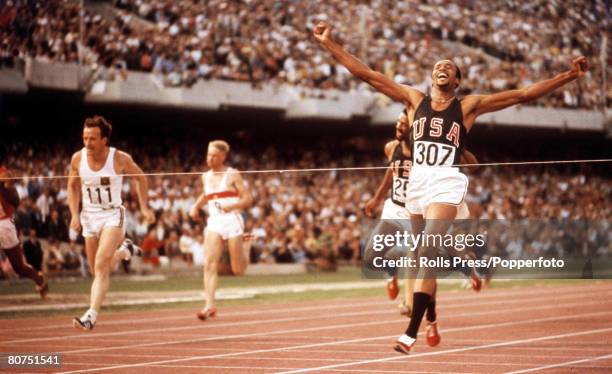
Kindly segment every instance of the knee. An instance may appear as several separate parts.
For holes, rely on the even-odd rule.
[[[217,267],[218,269],[217,262],[217,261],[213,259],[208,259],[208,257],[205,261],[204,265],[203,267],[205,272],[217,272]]]
[[[107,275],[110,273],[110,269],[111,263],[110,259],[96,259],[96,263],[94,267],[94,276],[99,276],[97,275],[103,276]]]

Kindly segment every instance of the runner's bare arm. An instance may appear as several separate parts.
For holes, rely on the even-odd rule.
[[[572,61],[570,70],[556,75],[555,77],[541,81],[520,89],[505,91],[489,95],[469,95],[464,98],[468,122],[471,125],[477,117],[485,113],[498,111],[514,105],[531,101],[546,95],[564,85],[582,77],[586,74],[588,66],[586,57],[582,56]]]
[[[117,154],[117,162],[121,174],[129,174],[136,185],[136,191],[141,211],[148,223],[152,223],[155,222],[155,216],[153,212],[149,207],[148,202],[148,180],[143,171],[134,161],[130,155],[124,152],[118,151]]]
[[[233,204],[230,204],[226,206],[223,206],[223,210],[227,212],[234,210],[242,210],[247,208],[251,206],[253,200],[252,196],[250,192],[246,187],[243,179],[240,173],[234,170],[230,175],[231,180],[230,185],[235,187],[239,195],[239,201]]]
[[[364,210],[367,216],[373,217],[375,212],[379,207],[384,200],[387,194],[391,187],[392,183],[392,179],[393,175],[391,165],[386,170],[384,177],[382,181],[374,195],[365,205]],[[394,140],[389,142],[385,144],[384,151],[385,155],[389,161],[391,160],[393,149],[398,145],[398,141]]]
[[[199,215],[202,208],[207,202],[207,198],[205,192],[206,191],[205,186],[205,179],[202,175],[202,192],[198,197],[196,201],[189,211],[189,215],[192,219],[197,221],[199,219]]]
[[[330,25],[324,22],[319,22],[316,26],[313,32],[314,36],[321,45],[330,52],[337,61],[344,66],[355,76],[361,79],[370,85],[378,91],[389,97],[393,100],[401,103],[408,107],[416,108],[418,104],[425,95],[421,92],[409,86],[399,84],[383,74],[375,71],[345,50],[333,39]]]
[[[67,183],[68,203],[71,216],[70,227],[78,233],[81,229],[79,213],[79,203],[81,196],[81,184],[79,174],[79,166],[81,159],[81,150],[72,156],[70,165],[68,182]]]

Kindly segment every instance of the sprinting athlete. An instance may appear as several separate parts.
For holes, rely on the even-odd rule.
[[[445,235],[455,218],[467,191],[468,179],[458,168],[460,154],[464,148],[467,135],[480,115],[501,110],[510,106],[531,101],[550,93],[562,86],[584,76],[587,69],[587,59],[583,56],[574,59],[569,70],[521,89],[510,90],[488,95],[469,95],[460,100],[456,99],[456,91],[461,79],[461,71],[452,60],[441,60],[434,65],[431,75],[433,81],[431,95],[427,95],[410,86],[398,84],[384,75],[373,70],[346,51],[333,39],[330,25],[321,21],[315,28],[313,33],[318,42],[355,76],[363,80],[380,92],[405,105],[411,127],[412,159],[413,163],[408,188],[406,206],[410,213],[413,230],[423,227],[426,235]],[[401,353],[408,354],[415,342],[421,321],[436,289],[436,268],[420,268],[421,275],[415,285],[412,316],[409,326],[396,342],[394,349]],[[431,245],[423,245],[418,248],[419,256],[434,258],[439,249]]]

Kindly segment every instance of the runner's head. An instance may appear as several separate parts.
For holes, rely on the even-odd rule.
[[[105,147],[109,145],[110,139],[112,132],[112,125],[103,117],[98,115],[84,119],[83,138],[84,145],[87,150],[96,152],[101,150]]]
[[[408,130],[409,128],[408,124],[407,111],[404,109],[400,114],[397,119],[395,128],[396,130],[396,138],[398,141],[402,141],[407,139]]]
[[[221,140],[215,140],[210,142],[208,146],[207,155],[206,159],[208,167],[212,169],[216,169],[221,167],[224,163],[229,152],[230,148],[229,144],[225,141]]]
[[[459,68],[452,60],[446,59],[445,60],[441,60],[436,63],[433,68],[431,77],[433,86],[439,88],[443,90],[450,90],[454,91],[459,85],[462,78],[461,70]]]

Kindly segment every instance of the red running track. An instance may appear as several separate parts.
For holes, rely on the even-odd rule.
[[[75,373],[98,372],[131,373],[189,373],[193,372],[278,373],[326,372],[331,373],[522,373],[535,372],[558,373],[612,373],[612,282],[601,281],[576,285],[490,290],[478,294],[468,291],[440,292],[438,304],[438,319],[443,342],[436,348],[427,347],[421,334],[413,354],[405,356],[392,351],[393,342],[407,327],[407,320],[399,315],[393,303],[385,300],[383,289],[379,298],[332,300],[293,304],[230,307],[221,309],[217,317],[204,322],[196,319],[194,310],[102,313],[93,332],[85,332],[71,328],[71,319],[66,317],[0,320],[0,352],[57,352],[65,354],[63,368],[54,372]]]

